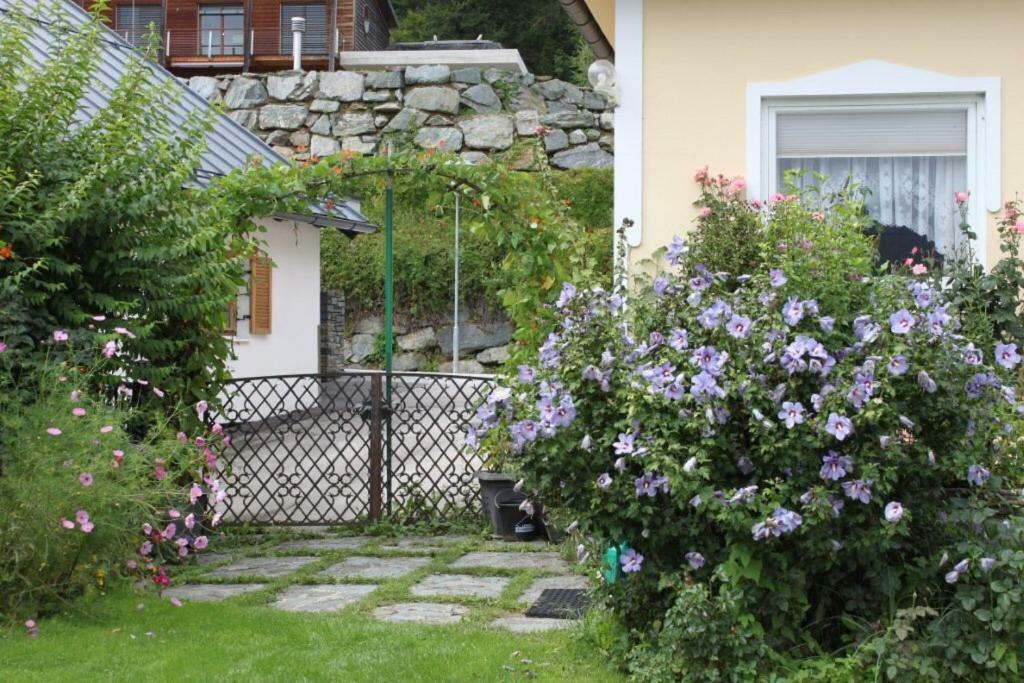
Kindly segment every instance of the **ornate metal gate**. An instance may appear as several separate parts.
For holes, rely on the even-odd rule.
[[[225,521],[264,524],[333,524],[392,516],[404,520],[452,516],[479,507],[472,474],[484,463],[465,446],[464,431],[477,406],[494,385],[489,377],[419,373],[392,373],[391,411],[387,407],[385,374],[378,372],[361,371],[326,375],[297,375],[236,379],[225,384],[221,414],[215,416],[232,438],[226,454],[228,496],[221,511]]]

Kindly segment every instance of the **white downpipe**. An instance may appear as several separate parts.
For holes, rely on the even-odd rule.
[[[292,52],[293,60],[293,70],[297,71],[301,70],[302,38],[306,28],[306,20],[301,17],[292,17],[291,22],[293,37],[293,48]]]
[[[460,336],[459,313],[460,285],[459,281],[460,275],[460,192],[456,187],[455,198],[455,233],[454,256],[454,319],[452,335],[453,351],[452,372],[459,373],[459,354]]]
[[[208,39],[207,43],[208,53],[208,59],[212,59],[212,35],[213,31],[211,29],[208,33]]]

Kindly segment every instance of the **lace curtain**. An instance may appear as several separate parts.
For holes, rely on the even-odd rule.
[[[785,171],[792,169],[806,171],[795,183],[802,189],[811,186],[820,186],[823,193],[834,192],[851,178],[869,192],[865,198],[866,207],[871,216],[886,226],[905,226],[932,241],[940,254],[949,254],[959,238],[959,216],[954,199],[954,192],[966,190],[966,156],[897,156],[892,157],[784,158],[778,160],[779,186],[782,187]],[[829,177],[822,183],[815,176],[815,172]]]

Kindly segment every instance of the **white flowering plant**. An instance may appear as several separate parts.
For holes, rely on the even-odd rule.
[[[975,591],[975,604],[998,600],[999,581],[1014,581],[1021,568],[1019,509],[1020,408],[1013,382],[1022,355],[1013,342],[979,345],[963,334],[958,314],[932,279],[899,275],[871,275],[869,266],[844,275],[850,295],[818,297],[814,280],[801,270],[834,245],[816,238],[816,225],[835,227],[845,213],[801,209],[797,198],[779,196],[764,208],[769,222],[776,213],[807,230],[807,259],[769,258],[753,273],[715,273],[688,257],[686,243],[678,238],[665,250],[663,268],[651,284],[626,292],[565,286],[556,304],[561,323],[541,347],[535,363],[522,366],[481,405],[468,436],[491,453],[503,453],[521,471],[534,498],[573,515],[589,544],[580,554],[619,563],[605,568],[603,589],[610,607],[639,641],[658,636],[665,616],[689,585],[702,584],[710,601],[727,591],[736,628],[763,639],[764,650],[810,656],[873,641],[898,610],[925,603],[943,616],[966,590]],[[1002,613],[1005,628],[993,640],[1012,655],[1023,645],[1024,608],[1018,600]],[[729,667],[725,654],[719,658],[696,657],[684,668],[690,680],[718,680],[706,668]],[[959,635],[965,643],[991,629],[980,621]],[[991,642],[983,659],[1008,673],[1017,665],[993,659]],[[955,661],[971,670],[973,653],[966,645]],[[921,643],[919,656],[945,657]],[[757,666],[769,671],[776,661],[767,657]],[[866,301],[864,309],[850,309],[848,301]]]

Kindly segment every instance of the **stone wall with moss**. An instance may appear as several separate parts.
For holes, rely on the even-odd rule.
[[[203,97],[221,104],[229,116],[261,137],[283,156],[298,160],[344,152],[373,155],[388,134],[405,135],[421,148],[442,147],[471,163],[499,162],[526,171],[536,160],[522,141],[541,136],[551,167],[565,169],[612,167],[614,143],[612,107],[604,95],[555,79],[543,80],[513,72],[472,68],[453,70],[446,66],[415,66],[386,71],[289,72],[191,77],[187,84]]]

